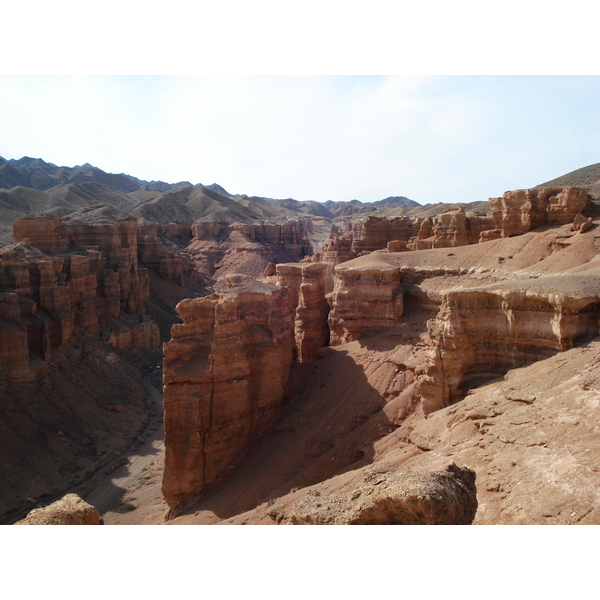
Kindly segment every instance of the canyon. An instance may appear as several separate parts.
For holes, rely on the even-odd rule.
[[[417,523],[534,524],[599,523],[597,410],[600,405],[600,364],[597,359],[600,319],[600,246],[598,197],[574,183],[509,191],[485,205],[424,208],[391,202],[398,214],[350,212],[333,217],[290,212],[286,204],[221,195],[213,189],[183,185],[174,189],[119,191],[120,205],[94,204],[18,218],[13,221],[14,242],[0,249],[0,377],[5,478],[4,521],[24,517],[28,509],[70,491],[88,492],[79,482],[113,458],[158,417],[148,401],[143,378],[162,360],[165,452],[102,518],[104,523],[185,524]],[[127,208],[124,194],[137,194],[138,203]]]

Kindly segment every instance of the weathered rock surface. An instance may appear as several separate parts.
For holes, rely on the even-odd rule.
[[[372,473],[365,478],[360,486],[349,492],[338,494],[309,493],[293,505],[291,520],[293,524],[326,525],[470,525],[474,520],[478,505],[474,471],[451,464],[443,471],[429,473],[409,472]]]
[[[550,276],[528,281],[506,282],[481,287],[443,292],[442,306],[436,318],[429,323],[430,345],[430,364],[421,383],[421,393],[427,413],[462,399],[467,390],[482,382],[503,374],[510,369],[523,366],[571,348],[577,342],[597,336],[599,332],[600,277],[589,273],[584,275],[570,275]]]
[[[334,287],[329,317],[330,337],[330,345],[342,344],[397,324],[403,313],[403,290],[400,284],[399,269],[392,266],[387,268],[381,265],[372,268],[363,266],[356,268],[346,263],[336,266]]]
[[[244,335],[229,309],[221,308],[232,328],[213,339],[219,295],[210,300],[206,314],[190,307],[183,327],[205,334],[174,335],[170,375],[180,379],[165,385],[172,388],[172,463],[164,473],[173,515],[194,500],[193,510],[175,519],[175,523],[288,523],[306,521],[335,523],[389,521],[394,508],[379,510],[379,490],[401,471],[414,481],[444,469],[451,461],[477,474],[477,510],[471,504],[467,522],[484,523],[598,523],[597,377],[598,335],[600,238],[572,192],[560,190],[536,206],[525,207],[526,193],[521,199],[520,224],[545,228],[512,236],[510,211],[498,221],[453,209],[423,222],[410,238],[386,241],[389,251],[361,247],[365,255],[335,266],[336,282],[329,319],[332,348],[315,348],[316,361],[293,365],[280,415],[248,444],[247,430],[229,438],[229,424],[210,415],[225,413],[233,419],[247,402],[225,375],[218,382],[211,371],[223,345],[236,373]],[[290,304],[289,329],[296,333],[313,326],[313,314],[300,324],[299,307],[314,309],[323,299],[318,271],[312,283],[306,279],[319,256],[299,265],[270,265],[265,277],[286,287]],[[352,226],[343,234],[336,231],[338,260],[343,252],[356,253],[351,244],[360,231]],[[384,507],[394,506],[402,492],[386,490]],[[203,422],[212,420],[215,429],[205,430]],[[213,478],[207,486],[202,480],[206,471]],[[298,355],[304,341],[294,337]],[[417,240],[425,248],[414,252]],[[304,282],[310,284],[302,301]]]
[[[229,289],[207,297],[183,301],[176,307],[184,323],[172,326],[172,340],[164,346],[164,364],[163,368],[166,460],[162,492],[170,506],[176,508],[214,484],[242,455],[252,437],[261,434],[277,414],[288,378],[293,354],[293,315],[289,290],[268,284],[258,283],[246,277],[233,275],[227,278]]]
[[[253,224],[210,221],[197,221],[192,227],[193,238],[187,249],[190,257],[198,271],[216,280],[222,279],[228,274],[240,273],[259,278],[268,264],[295,261],[299,261],[305,256],[312,253],[312,247],[307,237],[310,221],[304,219],[286,223],[261,223]]]
[[[15,525],[100,525],[104,524],[101,516],[97,509],[86,502],[76,494],[68,494],[59,500],[43,508],[35,509],[28,514],[26,518],[15,523]]]
[[[504,237],[522,234],[543,225],[560,225],[573,222],[576,216],[584,211],[592,203],[587,189],[571,187],[571,188],[526,189],[505,192],[502,198],[491,198],[489,202],[493,210],[494,229],[501,230]]]
[[[499,238],[522,234],[543,225],[561,225],[570,223],[590,206],[591,199],[586,188],[566,188],[528,189],[505,192],[502,198],[490,198],[489,203],[492,215],[468,214],[464,208],[450,208],[432,216],[420,217],[384,217],[370,216],[362,223],[348,223],[343,233],[337,228],[332,229],[331,237],[315,260],[334,265],[342,263],[367,253],[385,249],[391,252],[400,252],[440,248],[453,248]],[[584,231],[590,226],[587,222]],[[576,230],[582,225],[578,222]]]
[[[283,263],[275,266],[275,272],[271,282],[276,285],[289,288],[293,308],[295,312],[294,329],[296,352],[296,357],[299,362],[308,362],[316,360],[318,356],[317,351],[329,344],[329,329],[327,319],[329,311],[329,304],[326,298],[325,276],[328,266],[322,263]]]
[[[77,327],[90,335],[98,335],[109,328],[134,348],[139,339],[141,349],[157,349],[159,341],[158,329],[145,314],[144,302],[149,299],[149,277],[146,269],[139,269],[137,262],[137,224],[130,220],[109,224],[83,224],[76,220],[72,222],[45,215],[36,218],[18,219],[14,225],[17,244],[0,250],[0,328],[0,354],[4,355],[0,384],[12,381],[32,381],[40,371],[31,359],[49,360],[53,351],[70,342]],[[121,313],[138,317],[139,324],[117,322]]]

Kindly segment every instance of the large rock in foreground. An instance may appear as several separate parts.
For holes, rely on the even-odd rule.
[[[478,507],[474,471],[451,464],[443,471],[427,473],[411,472],[373,473],[367,476],[361,486],[347,493],[322,495],[308,495],[294,503],[292,518],[293,524],[337,525],[469,525],[474,519]]]
[[[43,508],[33,510],[28,514],[26,518],[15,523],[15,525],[99,525],[104,524],[99,512],[96,508],[86,502],[76,494],[68,494],[59,500]]]

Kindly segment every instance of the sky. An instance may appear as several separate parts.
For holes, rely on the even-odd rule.
[[[232,193],[304,200],[350,200],[373,201],[392,196],[406,196],[420,203],[482,201],[502,194],[505,190],[534,186],[576,169],[600,161],[600,76],[248,76],[135,76],[0,76],[0,155],[7,159],[30,156],[68,167],[88,162],[108,172],[131,174],[142,179],[209,184],[216,182]]]
[[[402,195],[421,203],[482,201],[511,189],[534,186],[576,169],[600,162],[600,85],[595,38],[584,27],[586,15],[592,18],[588,0],[571,0],[567,10],[539,0],[504,0],[501,7],[470,0],[407,3],[398,1],[306,0],[301,6],[273,0],[222,0],[218,3],[171,0],[168,5],[138,0],[105,0],[101,8],[74,0],[34,1],[6,5],[3,15],[5,23],[27,23],[27,28],[5,27],[0,45],[6,59],[0,62],[0,155],[7,159],[28,156],[69,167],[88,162],[108,172],[129,174],[147,180],[219,184],[232,193],[303,200],[370,201]]]

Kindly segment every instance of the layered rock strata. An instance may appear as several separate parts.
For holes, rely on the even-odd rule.
[[[138,246],[138,257],[145,266],[156,270],[161,278],[168,281],[175,281],[183,288],[185,284],[185,275],[192,276],[193,272],[191,260],[183,246],[191,241],[191,225],[187,228],[183,226],[163,226],[155,224],[139,224],[137,240]],[[177,240],[178,244],[172,242],[173,237]]]
[[[477,216],[469,217],[463,208],[457,209],[449,209],[433,217],[429,217],[424,220],[416,237],[409,242],[408,247],[413,250],[419,250],[437,248],[451,248],[476,243],[480,240],[480,232],[493,227],[492,217]]]
[[[577,215],[584,212],[592,203],[587,189],[572,187],[570,188],[526,189],[505,192],[501,198],[491,198],[489,202],[493,210],[494,229],[501,232],[502,237],[509,237],[527,232],[543,225],[559,225],[573,222]]]
[[[450,290],[444,293],[441,308],[436,318],[429,322],[430,347],[428,368],[420,386],[425,412],[432,412],[463,398],[468,389],[517,367],[523,366],[571,348],[579,339],[595,337],[599,332],[600,276],[587,274],[545,277],[525,282],[514,281],[467,289]]]
[[[125,335],[134,348],[158,349],[158,330],[145,314],[144,302],[149,299],[149,279],[147,270],[137,268],[136,222],[128,221],[96,226],[77,223],[69,225],[53,216],[42,217],[15,220],[14,228],[17,245],[7,247],[0,252],[0,352],[3,356],[1,381],[31,381],[37,374],[37,368],[31,359],[49,360],[53,350],[62,347],[72,338],[77,327],[89,335],[99,335],[102,330],[116,332],[117,337]],[[121,313],[137,317],[139,323],[118,323]]]
[[[262,223],[254,224],[199,221],[192,226],[193,238],[187,249],[197,271],[207,276],[219,280],[230,274],[239,273],[259,277],[270,262],[278,263],[282,262],[299,261],[305,256],[312,254],[312,247],[307,236],[310,220],[301,219],[297,221],[284,223]]]
[[[337,345],[346,343],[388,327],[396,325],[403,312],[403,290],[399,280],[399,268],[392,266],[376,266],[372,268],[362,265],[357,268],[340,265],[336,268],[331,310],[328,319],[330,331],[330,345]]]
[[[321,263],[283,263],[275,266],[275,273],[272,278],[275,285],[289,288],[291,296],[292,306],[295,310],[294,329],[297,362],[311,362],[318,358],[318,350],[328,345],[329,341],[329,329],[328,324],[329,304],[326,298],[326,285],[325,276],[328,266]]]
[[[183,505],[219,480],[243,453],[252,438],[262,433],[276,415],[283,396],[293,358],[293,315],[289,290],[240,276],[228,276],[228,289],[210,296],[180,302],[176,308],[184,323],[172,326],[172,340],[164,345],[163,377],[164,381],[165,437],[166,456],[163,483],[163,495],[172,509]]]
[[[525,233],[542,225],[558,225],[570,223],[590,206],[591,200],[587,190],[582,188],[551,188],[547,189],[528,189],[505,192],[502,198],[490,198],[489,203],[492,215],[468,215],[464,208],[447,209],[434,216],[424,217],[380,217],[370,216],[362,223],[349,223],[343,233],[337,228],[332,231],[331,237],[315,260],[336,265],[370,252],[386,249],[392,252],[457,247]]]

